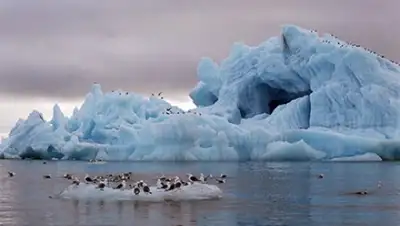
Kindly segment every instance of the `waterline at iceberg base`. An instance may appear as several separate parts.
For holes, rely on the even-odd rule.
[[[280,36],[271,38],[254,48],[238,43],[234,44],[228,57],[218,65],[209,58],[201,59],[197,71],[199,82],[189,94],[197,108],[186,112],[170,104],[157,96],[145,97],[121,90],[103,93],[100,84],[94,84],[80,108],[75,110],[71,117],[65,117],[58,106],[54,106],[52,119],[46,122],[38,111],[33,111],[26,120],[20,119],[0,145],[0,152],[3,158],[49,158],[85,160],[91,159],[145,161],[244,161],[248,160],[271,161],[375,161],[400,159],[400,94],[400,68],[398,64],[361,47],[344,42],[329,34],[320,34],[292,25],[285,25]]]

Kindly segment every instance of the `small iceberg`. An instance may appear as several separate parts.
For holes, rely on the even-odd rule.
[[[98,189],[95,185],[82,183],[78,185],[70,185],[57,196],[62,199],[87,200],[95,200],[112,201],[116,200],[121,201],[130,201],[128,200],[137,201],[159,202],[168,201],[182,201],[205,200],[219,199],[222,198],[222,191],[219,187],[215,185],[196,183],[170,191],[166,191],[163,189],[159,189],[155,186],[150,187],[152,193],[150,194],[141,193],[136,196],[131,189],[121,190],[107,187],[102,190]]]
[[[353,156],[347,157],[340,157],[331,159],[331,161],[342,162],[346,162],[344,161],[351,162],[357,161],[364,162],[369,162],[382,161],[382,158],[377,155],[378,154],[372,153],[365,153],[365,154]]]

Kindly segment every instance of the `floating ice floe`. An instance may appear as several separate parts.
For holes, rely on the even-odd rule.
[[[166,191],[163,189],[158,189],[154,186],[150,187],[152,194],[139,193],[138,196],[134,194],[132,189],[120,190],[107,187],[102,190],[96,188],[96,185],[82,183],[78,185],[71,185],[61,192],[57,197],[64,199],[85,200],[119,200],[148,201],[154,202],[173,201],[207,200],[218,199],[222,198],[223,193],[221,189],[216,185],[196,183],[189,185],[170,191]]]

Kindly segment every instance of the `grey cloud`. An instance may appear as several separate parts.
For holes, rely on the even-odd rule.
[[[337,1],[295,0],[276,1],[272,0],[231,0],[177,1],[150,0],[146,1],[132,0],[109,1],[103,0],[63,0],[57,1],[47,0],[27,1],[0,1],[0,92],[4,95],[32,96],[66,98],[82,97],[88,90],[91,83],[97,80],[106,90],[119,88],[145,93],[161,90],[168,92],[175,96],[186,95],[196,82],[196,65],[201,56],[209,56],[219,60],[226,57],[233,42],[240,41],[253,45],[257,44],[271,36],[278,35],[282,24],[290,23],[335,34],[343,39],[360,44],[373,49],[392,59],[400,60],[400,53],[395,47],[400,44],[397,38],[400,32],[396,23],[400,19],[397,12],[400,2],[393,0],[382,1],[370,0]]]
[[[96,82],[101,84],[104,90],[119,89],[147,94],[154,92],[164,91],[170,97],[174,97],[178,95],[187,95],[187,89],[192,88],[187,84],[194,84],[197,80],[190,66],[195,62],[181,62],[182,66],[179,66],[162,61],[151,61],[149,62],[141,62],[136,65],[132,64],[124,64],[119,62],[105,71],[94,73],[78,67],[71,67],[60,65],[51,66],[51,65],[36,66],[18,65],[10,65],[3,68],[1,77],[6,78],[7,82],[0,83],[0,93],[6,95],[11,93],[15,96],[26,97],[30,97],[34,96],[44,98],[71,99],[81,97],[90,89],[90,85]],[[148,75],[157,75],[156,79]]]

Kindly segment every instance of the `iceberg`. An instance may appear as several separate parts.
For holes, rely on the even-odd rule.
[[[184,201],[207,200],[213,200],[222,198],[223,191],[218,186],[210,184],[203,184],[197,183],[186,186],[170,191],[166,191],[162,189],[159,189],[155,186],[150,187],[151,194],[140,193],[137,195],[134,194],[132,189],[122,190],[107,187],[102,190],[98,189],[96,185],[82,183],[78,185],[71,185],[53,197],[62,199],[85,200],[120,201],[140,201],[153,202],[176,201]]]
[[[347,43],[330,34],[322,34],[293,25],[284,25],[279,36],[273,37],[254,47],[239,43],[234,44],[228,57],[218,64],[209,58],[200,59],[197,70],[198,82],[189,95],[196,107],[186,112],[157,96],[145,97],[134,93],[122,91],[103,92],[99,84],[94,84],[80,107],[75,109],[70,117],[65,116],[56,103],[54,107],[52,120],[46,121],[40,112],[35,110],[25,119],[18,120],[7,137],[1,141],[0,150],[2,158],[28,158],[78,160],[100,159],[107,160],[154,161],[309,161],[344,160],[353,156],[364,156],[357,160],[380,159],[384,161],[400,159],[400,68],[398,64],[358,45]]]

